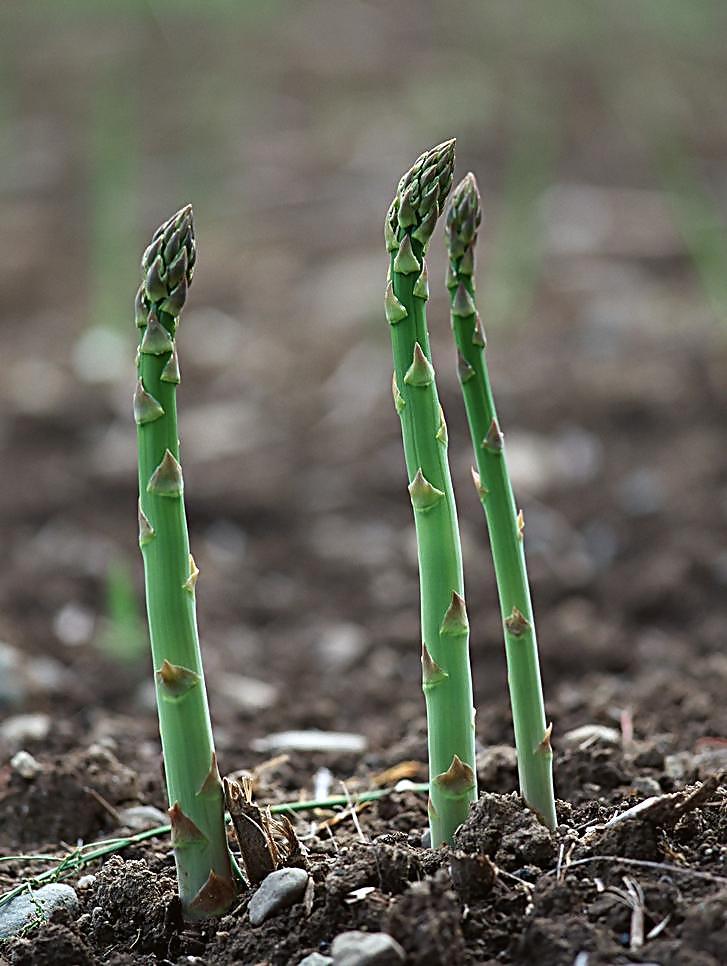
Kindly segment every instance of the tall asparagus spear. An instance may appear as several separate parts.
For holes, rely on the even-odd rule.
[[[196,255],[191,206],[183,208],[157,230],[142,259],[142,283],[136,297],[136,321],[141,333],[137,356],[138,378],[134,399],[134,413],[137,426],[139,479],[139,541],[144,561],[147,605],[174,851],[183,912],[187,919],[202,919],[223,913],[234,897],[235,889],[225,831],[223,793],[216,761],[201,660],[196,619],[195,588],[198,572],[190,552],[185,511],[176,412],[176,390],[180,379],[174,335],[193,274]]]
[[[433,848],[447,842],[467,816],[469,805],[476,797],[473,696],[469,658],[469,629],[465,606],[459,533],[447,455],[447,431],[436,388],[426,321],[428,286],[424,253],[453,180],[454,139],[425,152],[402,178],[385,222],[385,238],[390,257],[390,273],[385,296],[385,309],[390,328],[394,361],[393,390],[395,406],[400,417],[410,493],[416,527],[420,578],[423,687],[427,709],[430,781],[429,817]]]
[[[474,479],[486,515],[503,620],[509,683],[514,725],[520,785],[523,798],[548,828],[555,829],[556,821],[552,774],[551,727],[546,725],[533,614],[523,544],[524,528],[522,515],[517,511],[507,467],[503,438],[498,421],[485,356],[485,337],[475,303],[474,267],[477,233],[481,218],[479,193],[474,175],[470,173],[459,184],[451,198],[446,220],[449,261],[447,284],[450,291],[452,325],[458,352],[458,369],[477,467]]]

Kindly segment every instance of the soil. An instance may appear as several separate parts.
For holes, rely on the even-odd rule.
[[[181,919],[169,841],[162,835],[72,873],[81,908],[0,946],[0,961],[15,964],[294,964],[350,928],[391,933],[411,963],[719,966],[727,948],[727,657],[724,646],[727,623],[727,348],[660,187],[617,132],[584,63],[546,53],[546,68],[578,89],[578,110],[567,109],[560,191],[587,198],[578,252],[563,247],[556,194],[537,281],[524,310],[488,329],[490,366],[526,531],[548,713],[552,722],[560,828],[550,836],[519,801],[500,623],[481,510],[469,480],[469,447],[442,301],[434,289],[429,320],[462,528],[477,714],[479,800],[451,850],[425,849],[426,798],[404,790],[331,821],[331,812],[297,813],[294,822],[315,889],[306,899],[255,928],[245,915],[250,891],[218,922],[187,927]],[[249,24],[251,59],[241,58],[222,28],[179,26],[174,42],[200,85],[206,56],[232,75],[226,91],[258,91],[261,115],[244,145],[218,138],[219,171],[195,152],[209,137],[196,112],[174,105],[156,56],[157,36],[121,37],[113,22],[38,27],[37,48],[53,55],[14,64],[40,138],[50,111],[78,120],[55,91],[83,89],[102,60],[137,53],[140,83],[170,105],[169,128],[152,147],[154,166],[184,156],[197,178],[142,187],[145,236],[165,214],[182,190],[199,189],[200,265],[180,331],[180,413],[190,537],[200,572],[198,607],[219,762],[223,775],[253,770],[260,803],[310,798],[323,781],[333,794],[426,777],[425,720],[419,681],[417,570],[398,427],[389,396],[389,349],[380,304],[385,265],[379,225],[396,175],[421,147],[449,131],[413,130],[382,159],[379,136],[406,43],[430,49],[432,23],[410,31],[420,5],[403,3],[391,14],[398,26],[385,44],[375,4],[354,5],[375,49],[352,63],[319,45],[335,25],[309,26],[301,14],[276,35],[283,52],[270,58],[263,24]],[[91,379],[78,362],[92,280],[74,283],[86,256],[73,228],[82,215],[86,169],[64,141],[52,167],[18,164],[17,202],[0,199],[9,231],[0,262],[6,316],[0,433],[7,468],[0,478],[4,558],[0,591],[0,857],[41,855],[128,833],[119,812],[137,804],[166,808],[145,633],[126,626],[127,660],[107,649],[109,572],[113,564],[128,569],[138,610],[143,600],[136,540],[134,447],[129,404],[132,370]],[[504,181],[501,125],[462,118],[463,148],[495,212]],[[279,751],[266,739],[284,730],[312,728],[360,735],[365,751]],[[351,107],[336,109],[331,88],[353,74],[370,95],[368,122],[356,120],[358,161],[351,167]],[[0,893],[51,865],[19,857],[0,864]],[[727,143],[717,112],[693,120],[712,140],[699,146],[713,162]],[[493,91],[509,88],[508,67],[491,57],[491,70]],[[26,778],[13,756],[30,753],[40,767]],[[443,275],[439,237],[432,245],[431,279]],[[253,191],[234,180],[242,155]],[[481,276],[487,292],[489,238],[485,232]],[[36,136],[14,119],[17,146]],[[611,220],[607,240],[597,230],[606,206]],[[599,130],[604,152],[593,155],[592,131]]]

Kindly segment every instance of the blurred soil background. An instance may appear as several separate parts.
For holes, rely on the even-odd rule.
[[[0,305],[3,369],[0,392],[2,570],[0,578],[0,765],[24,748],[40,758],[103,747],[143,778],[131,796],[164,806],[136,527],[133,304],[140,255],[155,226],[188,201],[195,209],[200,261],[180,330],[182,456],[192,547],[201,572],[196,599],[222,771],[251,767],[277,750],[269,734],[297,727],[362,734],[368,749],[332,764],[335,780],[407,759],[426,762],[419,668],[417,569],[399,428],[390,398],[390,345],[382,305],[386,260],[381,225],[398,177],[426,146],[458,136],[457,180],[472,168],[482,188],[484,216],[477,276],[492,376],[526,532],[559,792],[577,794],[557,766],[563,733],[580,725],[631,726],[637,739],[659,737],[675,778],[699,778],[703,760],[725,765],[727,580],[727,8],[720,0],[420,2],[105,0],[4,0],[0,14]],[[449,333],[441,227],[431,246],[430,328],[461,520],[480,746],[512,743],[500,620],[481,510],[469,478],[470,454]],[[277,774],[279,794],[311,791],[318,758],[292,752]],[[0,850],[19,850],[19,842],[0,830]],[[75,838],[62,824],[47,841]]]

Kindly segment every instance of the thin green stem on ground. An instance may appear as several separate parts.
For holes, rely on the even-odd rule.
[[[141,335],[137,356],[138,376],[133,412],[137,423],[139,474],[139,541],[144,562],[147,606],[161,735],[179,890],[185,918],[205,919],[223,913],[235,898],[235,888],[225,830],[223,792],[215,754],[197,630],[195,591],[198,570],[190,553],[179,454],[176,395],[180,380],[175,337],[178,322],[193,275],[196,254],[191,207],[183,208],[157,230],[142,259],[142,283],[137,296],[136,319]]]
[[[456,510],[447,455],[447,430],[436,388],[426,320],[426,304],[429,294],[424,254],[452,183],[455,141],[448,141],[424,153],[402,178],[385,222],[385,238],[390,257],[390,270],[385,297],[385,309],[391,336],[394,362],[393,389],[395,407],[400,417],[405,457],[417,537],[420,582],[423,686],[427,708],[430,781],[429,815],[433,847],[449,842],[456,828],[466,819],[470,804],[476,797],[473,696],[469,656],[469,628],[465,606],[460,542]]]
[[[170,823],[147,829],[130,836],[114,838],[78,847],[61,856],[42,854],[29,855],[23,854],[0,857],[0,863],[9,863],[19,861],[47,861],[57,863],[55,867],[29,879],[25,879],[12,889],[0,896],[0,908],[31,887],[67,878],[94,861],[150,839],[167,835],[171,830]],[[273,804],[267,807],[272,815],[317,810],[326,810],[379,800],[399,791],[422,793],[428,792],[428,784],[404,782],[394,787],[375,789],[353,794]]]
[[[526,803],[550,830],[556,826],[550,739],[550,726],[546,725],[533,613],[524,552],[524,526],[522,514],[517,511],[508,470],[502,434],[498,420],[485,355],[486,340],[475,302],[474,268],[477,233],[481,217],[479,193],[474,175],[468,174],[454,192],[447,213],[446,227],[449,262],[447,280],[451,301],[451,321],[458,352],[458,370],[477,466],[475,484],[486,515],[502,615],[521,792]]]

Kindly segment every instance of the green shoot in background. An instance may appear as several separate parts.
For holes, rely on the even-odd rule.
[[[139,540],[144,561],[147,606],[174,850],[182,909],[186,919],[202,919],[221,914],[233,902],[235,888],[225,830],[223,790],[216,762],[197,631],[195,589],[198,572],[189,550],[176,412],[176,390],[180,381],[175,334],[195,265],[196,254],[191,207],[184,208],[158,229],[142,258],[142,282],[136,300],[136,321],[141,335],[138,353],[138,380],[133,404],[138,433],[139,487]]]
[[[448,141],[423,154],[402,178],[385,222],[385,240],[391,259],[384,306],[390,329],[394,361],[393,392],[396,410],[400,416],[409,487],[416,528],[420,578],[423,686],[427,710],[430,782],[429,812],[432,847],[448,843],[457,827],[466,819],[470,804],[476,797],[473,696],[469,656],[469,627],[465,606],[460,541],[447,453],[447,429],[437,393],[426,321],[428,286],[424,254],[452,183],[455,141]]]
[[[148,650],[148,636],[140,612],[136,590],[127,561],[119,559],[111,562],[108,569],[106,579],[106,620],[102,631],[97,640],[97,647],[118,662],[132,663],[138,660]]]
[[[468,174],[455,190],[448,209],[446,222],[449,262],[447,280],[451,301],[451,320],[458,353],[458,370],[477,466],[475,482],[486,516],[502,615],[521,792],[526,803],[550,830],[556,826],[550,739],[550,727],[546,725],[534,621],[525,561],[523,517],[517,511],[508,471],[502,435],[497,417],[485,355],[486,340],[475,302],[475,248],[481,216],[479,193],[474,175]]]

